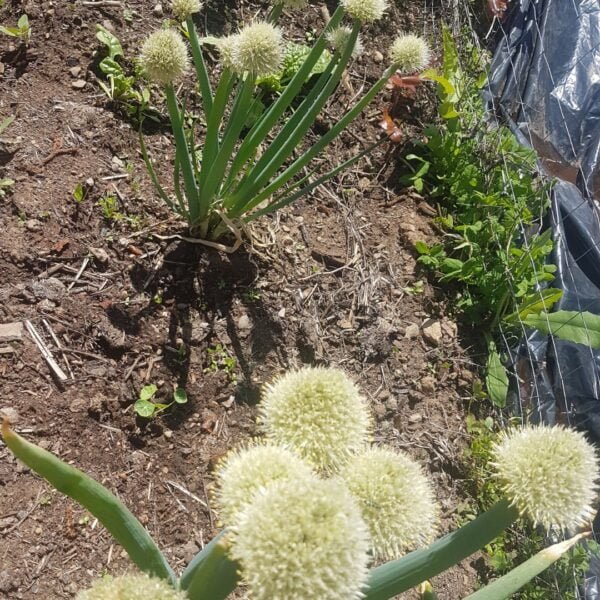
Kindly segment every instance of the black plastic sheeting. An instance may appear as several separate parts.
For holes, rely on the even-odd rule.
[[[600,313],[600,0],[512,0],[510,11],[501,27],[499,43],[493,59],[486,96],[488,109],[509,125],[522,142],[535,148],[540,158],[541,170],[558,181],[553,188],[547,226],[552,227],[554,242],[552,261],[557,266],[556,279],[551,286],[563,289],[563,296],[553,309]],[[529,331],[527,336],[512,353],[516,384],[511,391],[515,410],[531,415],[531,420],[549,423],[564,422],[589,431],[596,440],[600,440],[600,351]],[[582,595],[588,600],[600,600],[600,560],[593,555]],[[600,520],[598,515],[594,529],[599,532]]]

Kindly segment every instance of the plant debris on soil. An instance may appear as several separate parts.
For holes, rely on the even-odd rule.
[[[0,198],[2,249],[0,260],[0,364],[3,413],[10,417],[19,433],[86,472],[116,493],[148,529],[177,571],[219,530],[210,495],[213,465],[231,448],[255,434],[255,407],[262,385],[287,369],[309,364],[335,365],[347,371],[368,398],[377,421],[376,441],[408,451],[433,475],[442,509],[441,531],[456,527],[465,471],[460,458],[467,442],[464,422],[475,373],[441,291],[433,288],[416,264],[413,242],[440,236],[430,224],[432,209],[415,191],[394,188],[395,153],[385,148],[294,206],[256,222],[248,245],[229,255],[172,237],[182,231],[154,192],[140,155],[137,127],[108,102],[96,82],[98,58],[94,27],[98,22],[121,38],[127,58],[134,57],[145,34],[163,23],[161,5],[139,0],[116,3],[29,1],[6,2],[0,12],[0,23],[13,23],[26,12],[32,26],[29,46],[9,37],[0,37],[0,120],[13,115],[15,120],[0,136],[0,176],[15,180],[11,192]],[[94,519],[21,465],[0,444],[0,599],[70,598],[102,573],[119,574],[132,568],[126,556]],[[319,126],[327,127],[365,84],[381,74],[386,45],[399,30],[436,32],[421,16],[422,2],[393,7],[385,20],[362,33],[366,49],[322,116]],[[387,97],[380,97],[321,160],[336,165],[382,133],[378,126]],[[208,3],[199,21],[212,34],[225,33],[256,14],[259,6],[233,1]],[[469,560],[433,581],[440,598],[462,598],[477,586],[477,575]],[[177,386],[186,389],[188,400],[148,420],[136,416],[132,406],[147,384],[157,385],[156,401],[169,403]],[[166,181],[174,151],[167,128],[159,124],[146,137]],[[291,40],[305,41],[305,32],[323,27],[319,5],[298,16],[282,18]],[[434,115],[427,90],[420,92],[404,117],[407,137]],[[44,343],[64,378],[45,359]],[[108,215],[101,202],[109,197],[114,211]],[[73,198],[78,185],[84,199]],[[32,329],[44,344],[33,341]]]

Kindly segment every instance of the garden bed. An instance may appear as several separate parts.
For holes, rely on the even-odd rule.
[[[121,39],[127,57],[134,57],[146,32],[159,26],[165,17],[150,2],[128,1],[125,7],[32,1],[7,3],[0,11],[0,22],[12,24],[26,11],[33,30],[28,48],[9,37],[0,38],[0,117],[16,116],[0,137],[0,175],[16,182],[0,203],[3,250],[0,260],[0,322],[30,321],[47,342],[68,380],[59,384],[29,334],[0,344],[1,408],[15,420],[16,431],[92,475],[117,494],[149,530],[176,569],[180,569],[219,529],[211,507],[212,469],[228,449],[255,434],[254,409],[262,385],[287,369],[313,363],[340,366],[357,382],[370,401],[376,420],[376,441],[410,452],[432,474],[442,508],[442,530],[450,529],[464,500],[460,481],[466,476],[461,457],[467,442],[464,421],[474,376],[469,354],[439,290],[433,288],[417,266],[413,243],[440,235],[430,224],[432,210],[423,196],[395,186],[395,157],[384,148],[276,217],[260,219],[252,229],[254,242],[229,255],[172,237],[183,230],[154,192],[140,155],[137,129],[107,101],[95,80],[98,60],[95,24],[100,23]],[[0,599],[69,598],[101,573],[121,573],[132,566],[124,554],[85,512],[14,461],[4,446],[0,446]],[[386,19],[364,31],[365,55],[351,66],[348,86],[340,86],[318,125],[326,128],[360,88],[380,75],[387,46],[399,29],[434,34],[432,14],[423,15],[421,1],[392,8]],[[381,96],[334,145],[324,161],[333,166],[381,134],[377,126],[383,104]],[[256,14],[256,5],[210,2],[200,20],[215,35]],[[169,401],[175,386],[187,390],[188,403],[174,406],[151,420],[137,418],[132,406],[144,385],[156,384],[158,399]],[[469,560],[434,582],[440,598],[461,598],[478,584]],[[158,126],[148,133],[148,144],[166,181],[173,152],[167,126]],[[297,41],[323,25],[319,6],[311,6],[288,34]],[[423,91],[407,118],[407,135],[433,116],[434,106]],[[82,201],[72,195],[78,188],[85,192]],[[50,330],[60,342],[62,351],[52,341]]]

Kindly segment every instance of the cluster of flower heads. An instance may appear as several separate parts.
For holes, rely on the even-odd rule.
[[[359,599],[366,580],[368,563],[374,558],[392,559],[430,541],[435,533],[438,511],[430,483],[418,464],[405,454],[386,449],[370,447],[372,423],[367,403],[351,380],[341,370],[315,367],[289,372],[266,387],[259,408],[258,425],[265,438],[244,448],[232,451],[218,469],[218,486],[215,497],[221,520],[230,529],[231,557],[239,562],[243,576],[255,600],[292,598]]]
[[[284,47],[281,29],[267,21],[257,21],[241,28],[238,33],[221,38],[207,37],[204,42],[213,43],[219,51],[223,67],[241,75],[248,73],[255,77],[266,77],[279,71],[284,52]],[[188,68],[189,62],[187,47],[180,33],[173,29],[164,29],[150,34],[142,46],[140,61],[144,70],[153,81],[168,86],[182,77]],[[422,70],[428,65],[431,53],[426,42],[416,35],[402,35],[396,39],[390,49],[390,55],[393,65],[404,73],[412,73]],[[359,23],[371,23],[381,18],[388,7],[387,0],[340,0],[347,14]],[[200,10],[202,6],[200,0],[171,0],[171,11],[178,21],[185,21]],[[341,50],[351,37],[351,27],[340,26],[327,33],[327,40],[334,49]],[[298,9],[306,6],[306,0],[282,0],[278,3],[287,8]],[[362,42],[357,38],[352,55],[356,57],[362,52]]]

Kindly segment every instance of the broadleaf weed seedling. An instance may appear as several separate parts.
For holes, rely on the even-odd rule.
[[[174,404],[185,404],[189,401],[185,389],[176,386],[173,392],[173,400],[168,403],[155,402],[155,396],[158,390],[156,384],[150,384],[145,386],[140,390],[139,397],[134,404],[134,409],[137,414],[144,418],[151,418],[164,411]]]
[[[314,179],[305,174],[310,165],[346,128],[380,92],[398,67],[398,52],[392,51],[390,65],[381,76],[331,128],[311,145],[303,146],[312,127],[322,109],[334,93],[356,51],[361,25],[381,19],[387,7],[385,0],[374,1],[367,11],[363,1],[343,0],[309,50],[295,51],[288,55],[293,66],[289,77],[275,101],[263,110],[256,111],[262,100],[261,78],[277,77],[285,66],[283,31],[278,25],[283,4],[275,2],[267,19],[242,26],[238,33],[225,37],[199,37],[191,15],[201,9],[200,2],[190,2],[184,6],[174,1],[171,6],[179,22],[184,22],[203,108],[206,125],[201,160],[195,154],[196,132],[186,128],[186,109],[177,99],[176,84],[184,78],[189,68],[188,46],[176,29],[161,30],[150,35],[142,46],[141,63],[148,77],[161,86],[165,94],[175,143],[174,199],[161,186],[141,134],[140,139],[143,156],[152,180],[161,198],[186,221],[191,235],[213,243],[226,235],[235,234],[239,244],[245,224],[294,202],[354,163],[387,139],[381,138],[330,171]],[[214,90],[204,60],[202,48],[211,44],[219,51],[221,72]],[[300,8],[304,2],[286,0],[287,8]],[[345,15],[353,22],[349,28],[340,27]],[[334,31],[337,47],[326,50]],[[304,84],[311,78],[309,89]]]
[[[27,44],[29,43],[31,36],[31,28],[27,14],[24,14],[18,19],[16,27],[9,27],[0,25],[0,33],[4,33],[6,35],[17,38],[24,43]]]

